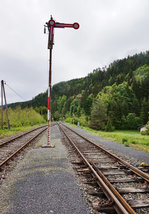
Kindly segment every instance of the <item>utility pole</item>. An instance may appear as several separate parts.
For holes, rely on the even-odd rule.
[[[52,147],[50,140],[50,130],[51,114],[51,85],[52,69],[52,51],[54,43],[54,28],[66,28],[64,27],[77,29],[79,28],[79,24],[78,23],[68,24],[56,22],[57,21],[53,20],[53,18],[51,15],[51,19],[47,22],[46,23],[44,26],[44,33],[46,33],[46,27],[48,30],[49,34],[48,41],[49,57],[49,76],[48,93],[48,138],[46,147]]]
[[[7,106],[6,95],[5,91],[4,82],[5,81],[1,80],[1,129],[3,129],[3,96],[5,101],[6,115],[8,123],[8,129],[10,129],[10,126],[8,114],[8,110]]]
[[[1,80],[1,129],[3,129],[3,80]]]

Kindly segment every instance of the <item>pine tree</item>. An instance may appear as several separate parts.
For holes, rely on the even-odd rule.
[[[141,107],[140,117],[143,124],[146,124],[147,123],[149,119],[148,115],[149,111],[149,103],[144,99],[143,99]]]
[[[93,103],[91,111],[91,118],[90,127],[93,128],[97,129],[97,130],[102,128],[105,124],[106,118],[106,109],[104,104],[98,99],[96,99]]]

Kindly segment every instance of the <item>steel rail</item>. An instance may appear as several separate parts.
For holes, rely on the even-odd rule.
[[[16,151],[12,154],[6,159],[4,161],[0,163],[0,168],[3,166],[10,160],[18,153],[30,143],[43,132],[47,129],[47,127],[42,130],[36,135],[30,139],[22,146]]]
[[[111,156],[116,160],[122,164],[128,167],[136,174],[141,177],[148,182],[149,182],[149,175],[146,173],[140,170],[136,167],[133,166],[126,161],[125,161],[121,159],[117,156],[108,151],[101,146],[100,146],[96,144],[95,143],[84,136],[78,133],[69,127],[63,124],[62,125],[69,129],[76,134],[81,137],[85,140],[92,144],[98,148],[102,150],[107,154]]]
[[[30,130],[24,133],[21,133],[20,135],[12,137],[12,138],[2,142],[1,144],[0,142],[0,147],[1,147],[17,139],[30,133],[43,127],[44,127],[48,125],[45,125],[38,127]]]
[[[129,212],[130,213],[134,213],[132,214],[136,213],[130,206],[126,201],[114,187],[110,182],[101,171],[102,170],[99,170],[93,162],[90,162],[93,167],[101,177],[103,180],[111,190],[114,194],[119,200],[126,208]]]
[[[136,213],[131,207],[125,200],[117,191],[112,185],[112,187],[110,190],[109,183],[111,182],[105,182],[106,178],[104,179],[103,180],[104,176],[102,172],[101,171],[99,175],[94,168],[81,152],[75,144],[73,140],[67,135],[63,128],[59,125],[60,129],[62,130],[64,134],[72,145],[76,150],[79,155],[83,160],[83,161],[90,169],[102,187],[108,199],[109,199],[114,202],[114,204],[113,206],[117,212],[117,213],[122,214],[136,214]]]

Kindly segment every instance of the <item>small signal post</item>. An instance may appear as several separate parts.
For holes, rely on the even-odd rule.
[[[50,133],[51,113],[51,85],[52,69],[52,51],[54,43],[54,29],[57,28],[72,28],[76,30],[79,28],[79,24],[76,22],[72,24],[60,23],[55,21],[51,15],[51,19],[44,25],[44,33],[46,33],[46,29],[48,29],[48,41],[49,57],[49,76],[48,93],[48,138],[46,147],[53,147],[51,143],[50,137]]]

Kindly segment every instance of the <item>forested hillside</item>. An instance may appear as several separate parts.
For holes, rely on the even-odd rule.
[[[111,130],[112,129],[135,129],[147,123],[149,119],[149,51],[134,55],[120,60],[116,60],[107,67],[94,69],[87,77],[59,83],[53,86],[52,91],[52,118],[55,120],[64,119],[72,121],[73,113],[75,111],[75,123],[79,122],[97,129]],[[39,112],[42,114],[46,114],[47,98],[47,92],[37,95],[33,100],[27,102],[16,104],[11,104],[11,107],[14,107],[19,104],[21,107],[32,106]],[[79,97],[75,96],[79,94]]]

